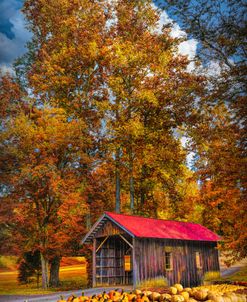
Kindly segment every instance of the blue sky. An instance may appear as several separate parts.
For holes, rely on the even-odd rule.
[[[0,66],[4,71],[9,69],[14,60],[25,52],[25,43],[31,38],[31,34],[25,27],[25,21],[20,9],[22,6],[23,0],[0,0]]]

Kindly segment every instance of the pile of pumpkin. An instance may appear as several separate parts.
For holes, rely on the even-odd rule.
[[[171,287],[167,288],[164,293],[154,292],[155,291],[141,290],[137,289],[130,293],[116,290],[115,291],[111,290],[109,293],[103,292],[102,294],[94,295],[90,297],[83,295],[79,297],[72,295],[66,300],[62,299],[56,302],[105,302],[107,301],[112,302],[149,302],[153,301],[166,302],[195,302],[199,301],[212,302],[247,302],[246,295],[245,293],[241,293],[235,292],[240,290],[245,291],[246,288],[242,286],[225,284],[217,285],[194,287],[196,288],[185,288],[180,284],[176,284]]]

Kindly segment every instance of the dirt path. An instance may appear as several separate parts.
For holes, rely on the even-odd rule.
[[[0,296],[0,302],[55,302],[59,299],[61,294],[66,300],[71,294],[75,294],[77,296],[81,295],[82,291],[83,290],[72,290],[74,291],[59,292],[51,294],[43,295],[34,295],[30,296],[20,295],[6,295]],[[104,291],[108,291],[116,289],[116,285],[115,287],[99,288],[93,288],[84,290],[84,294],[89,296],[100,293]],[[122,286],[120,287],[126,290],[130,290],[133,288],[129,286]]]
[[[222,277],[228,277],[241,270],[241,268],[246,267],[247,265],[247,259],[244,259],[236,263],[230,267],[226,267],[225,265],[221,265],[221,270],[220,268],[221,276]]]

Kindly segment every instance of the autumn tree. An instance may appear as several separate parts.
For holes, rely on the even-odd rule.
[[[98,2],[75,0],[77,1],[26,1],[23,10],[29,23],[30,30],[33,32],[33,39],[29,49],[29,56],[24,57],[22,61],[17,62],[16,67],[18,73],[26,79],[28,86],[38,98],[41,98],[54,106],[62,107],[68,115],[77,118],[83,118],[87,126],[88,133],[92,134],[95,148],[94,151],[90,150],[87,152],[92,158],[96,155],[99,145],[102,145],[101,124],[102,120],[96,104],[107,96],[107,90],[102,81],[102,66],[99,62],[101,57],[101,51],[105,38],[106,24],[110,14],[110,7],[106,1]],[[90,197],[88,204],[93,203]],[[30,56],[32,57],[31,64],[27,64],[30,62]],[[28,65],[28,71],[24,67]],[[36,51],[32,52],[35,47]]]
[[[121,211],[120,198],[129,190],[129,203],[132,212],[138,205],[143,206],[144,201],[148,203],[149,192],[144,192],[149,185],[150,189],[156,183],[154,172],[157,167],[167,170],[166,177],[170,177],[170,183],[175,175],[179,175],[179,166],[185,159],[179,140],[175,138],[173,130],[187,121],[193,106],[198,78],[185,71],[189,60],[178,55],[177,48],[180,41],[170,37],[168,28],[161,33],[155,30],[160,13],[153,8],[151,1],[134,1],[127,3],[121,1],[111,2],[61,1],[34,2],[26,0],[24,10],[34,35],[33,44],[37,49],[35,53],[31,48],[30,53],[33,57],[31,66],[26,74],[29,86],[37,96],[41,97],[51,104],[61,106],[65,109],[68,115],[85,118],[88,130],[94,136],[96,148],[99,153],[97,164],[104,167],[106,163],[115,166],[115,196],[116,210]],[[161,157],[151,169],[147,165],[153,161],[153,150],[162,143],[167,157],[166,166]],[[177,159],[172,158],[172,152],[165,149],[177,149]],[[113,181],[111,173],[109,169],[108,179]],[[93,203],[91,197],[89,201],[90,209]],[[172,184],[167,184],[168,190]],[[143,157],[147,164],[142,162]],[[119,188],[122,187],[122,195]]]
[[[159,4],[167,9],[172,14],[187,33],[197,39],[199,43],[198,56],[204,65],[202,71],[207,77],[208,82],[204,100],[199,109],[201,116],[201,121],[193,131],[194,147],[197,157],[196,167],[202,186],[202,198],[205,209],[205,224],[222,234],[223,246],[229,255],[229,261],[235,261],[246,257],[246,235],[243,234],[242,229],[246,224],[246,172],[246,118],[246,33],[246,22],[244,16],[247,11],[243,1],[226,0],[222,1],[187,1],[160,1]],[[238,217],[237,221],[233,217]]]
[[[19,110],[25,109],[25,105],[22,101],[22,97],[24,96],[24,93],[20,87],[11,76],[10,74],[0,74],[0,134],[5,130],[7,121],[12,117],[16,116]],[[0,143],[0,197],[4,197],[8,193],[10,184],[11,172],[11,167],[15,165],[15,156],[12,154],[7,154],[5,151],[4,145]],[[1,220],[0,225],[0,239],[2,243],[0,250],[1,254],[6,254],[19,252],[18,247],[14,246],[13,242],[11,240],[11,230],[10,225],[13,223],[10,221],[4,222],[6,221]],[[1,213],[5,215],[7,213]]]
[[[199,159],[194,163],[201,186],[200,201],[203,207],[203,224],[218,233],[222,236],[222,242],[221,247],[228,257],[227,262],[228,264],[246,257],[246,233],[244,229],[247,221],[245,192],[246,184],[246,167],[241,150],[239,146],[240,137],[235,125],[231,120],[231,113],[228,107],[222,103],[217,106],[213,106],[210,111],[204,114],[204,119],[198,126],[194,133],[195,142],[194,149],[197,152]]]
[[[112,38],[107,40],[103,49],[104,53],[103,62],[105,70],[105,82],[111,93],[111,98],[103,104],[105,110],[107,131],[109,139],[109,144],[114,152],[116,183],[116,210],[120,209],[120,196],[124,197],[124,192],[120,195],[120,178],[123,191],[129,191],[129,197],[130,211],[138,211],[150,205],[149,214],[156,216],[159,207],[158,201],[154,196],[154,192],[162,190],[171,198],[178,179],[183,174],[181,167],[185,162],[185,154],[179,140],[175,133],[178,128],[193,122],[196,95],[200,94],[202,77],[198,77],[187,70],[189,62],[188,58],[178,55],[178,46],[181,40],[172,38],[170,34],[170,28],[164,28],[161,32],[157,30],[157,23],[160,17],[158,10],[154,9],[151,1],[132,1],[131,3],[123,1],[117,1],[113,7],[114,16],[109,29],[109,36]]]
[[[4,147],[6,153],[15,157],[15,165],[12,170],[11,177],[11,189],[2,202],[3,204],[2,210],[9,214],[5,217],[6,221],[9,217],[15,222],[14,229],[14,237],[23,251],[38,250],[41,255],[42,277],[42,285],[45,289],[48,285],[48,262],[67,253],[72,253],[75,246],[85,229],[84,218],[87,208],[84,192],[87,181],[87,175],[84,167],[91,164],[87,152],[91,145],[91,140],[85,132],[86,127],[84,121],[77,119],[68,120],[63,110],[45,107],[40,109],[34,108],[29,114],[21,113],[7,123],[6,130],[1,135],[1,143]],[[53,279],[51,275],[51,284]]]

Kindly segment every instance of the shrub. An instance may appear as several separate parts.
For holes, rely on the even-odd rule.
[[[207,282],[207,283],[212,281],[220,279],[221,275],[220,277],[220,272],[218,271],[209,271],[205,273],[203,277],[203,282]]]
[[[39,250],[34,252],[28,252],[24,253],[22,257],[19,261],[18,272],[18,279],[19,283],[23,283],[23,284],[27,283],[31,283],[35,277],[38,287],[39,282],[39,278],[41,274],[41,267],[40,254]]]
[[[162,276],[159,276],[159,277],[151,279],[146,280],[141,282],[137,285],[137,288],[146,289],[156,289],[166,287],[168,286],[168,282],[166,278]]]

